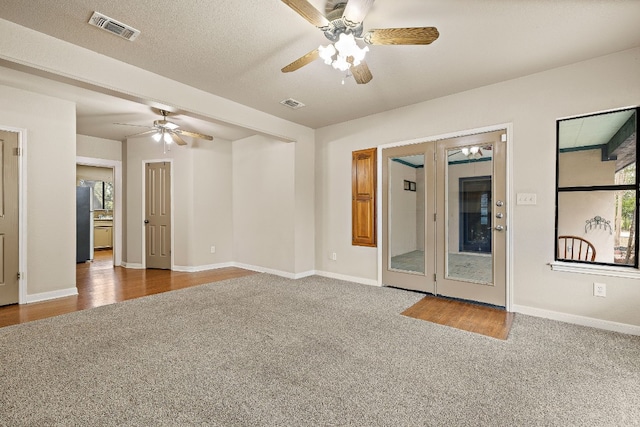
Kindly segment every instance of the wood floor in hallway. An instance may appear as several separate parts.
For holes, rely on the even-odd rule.
[[[141,269],[130,269],[113,266],[113,255],[111,250],[95,251],[95,257],[94,261],[76,265],[76,279],[78,295],[47,301],[21,305],[15,304],[0,308],[0,327],[7,326],[59,315],[159,293],[254,274],[255,272],[233,267],[224,268],[199,272],[179,272],[167,270]]]

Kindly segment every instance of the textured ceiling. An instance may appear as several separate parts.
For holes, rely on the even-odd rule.
[[[637,25],[640,14],[640,0],[377,0],[364,22],[365,29],[395,27],[436,26],[441,37],[429,46],[371,46],[366,59],[374,77],[368,85],[356,85],[352,78],[341,84],[342,74],[319,61],[285,75],[279,69],[327,41],[322,33],[278,0],[191,1],[159,0],[114,1],[82,0],[2,0],[0,17],[13,22],[285,119],[314,128],[332,124],[565,65],[587,59],[640,46],[640,32]],[[130,42],[88,25],[87,21],[95,10],[142,31],[136,41]],[[290,97],[307,104],[305,108],[292,111],[278,102]],[[84,123],[84,106],[78,103],[78,127]],[[319,11],[325,11],[326,1],[309,0]]]

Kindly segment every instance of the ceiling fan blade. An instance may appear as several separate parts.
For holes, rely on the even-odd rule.
[[[344,10],[343,16],[343,20],[345,24],[349,27],[355,27],[359,25],[364,19],[370,8],[374,2],[374,0],[349,0]]]
[[[283,2],[313,25],[321,29],[329,25],[329,21],[325,16],[306,0],[281,0]]]
[[[153,134],[158,132],[157,129],[150,129],[152,130],[145,131],[135,134],[126,136],[125,138],[134,138],[149,135]]]
[[[169,132],[170,135],[173,141],[178,145],[183,146],[188,144],[179,136],[174,132]]]
[[[318,49],[316,49],[299,58],[290,64],[280,70],[284,73],[295,71],[304,66],[314,61],[319,58],[319,53]]]
[[[359,65],[350,67],[351,72],[357,84],[365,84],[371,81],[373,77],[365,61],[361,61]]]
[[[211,136],[199,133],[182,130],[177,129],[173,132],[179,135],[189,136],[190,137],[208,140],[213,140],[213,137]]]
[[[429,44],[436,40],[440,35],[436,27],[416,27],[414,28],[401,28],[375,29],[369,31],[363,36],[365,43],[373,45],[424,45]]]
[[[153,127],[149,126],[133,124],[125,123],[112,123],[115,125],[131,126],[138,127],[143,127],[149,129],[153,129]]]

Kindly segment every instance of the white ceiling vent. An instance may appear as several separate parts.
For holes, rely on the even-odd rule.
[[[280,102],[281,104],[293,109],[298,109],[306,106],[305,105],[305,104],[291,98],[289,98]]]
[[[89,24],[96,26],[119,36],[128,40],[132,41],[136,39],[140,33],[139,30],[108,17],[98,12],[94,12],[89,21]]]

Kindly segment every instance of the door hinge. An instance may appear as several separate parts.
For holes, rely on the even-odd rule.
[[[433,279],[435,283],[437,280],[437,276],[435,272],[433,275]]]
[[[433,161],[436,162],[437,160],[436,154],[434,151],[433,156]]]
[[[17,278],[19,281],[22,277],[22,275],[19,271],[17,274]]]
[[[434,213],[433,218],[434,222],[437,221],[437,215],[438,214]]]
[[[15,149],[14,147],[14,155],[17,156],[21,156],[22,154],[22,149],[20,147],[16,147]]]

